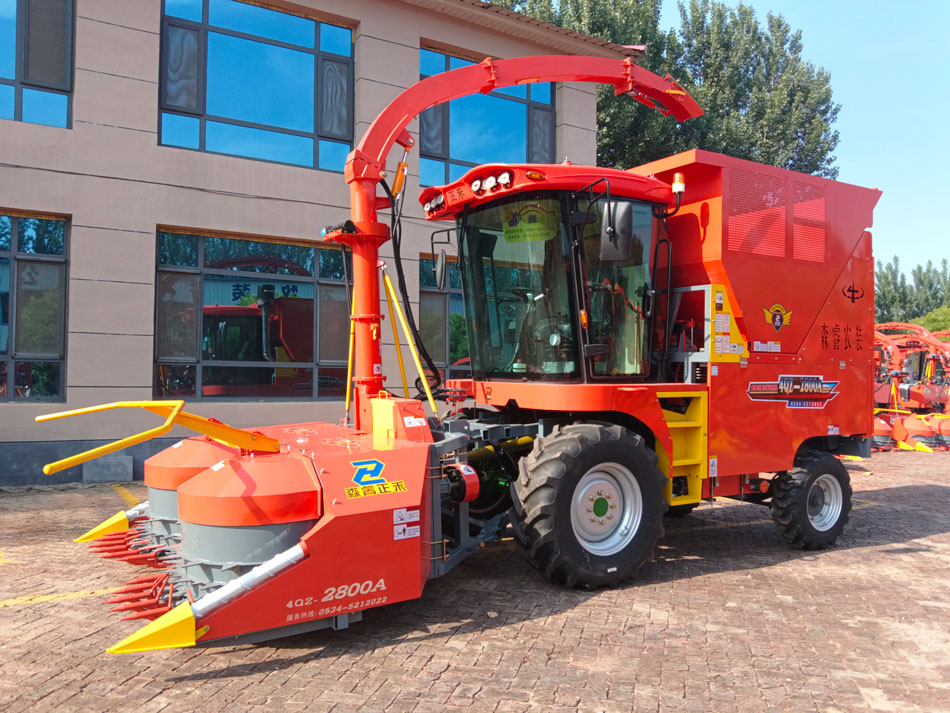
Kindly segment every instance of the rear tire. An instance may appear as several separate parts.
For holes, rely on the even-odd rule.
[[[795,547],[808,550],[824,549],[834,543],[848,521],[851,508],[852,489],[848,472],[841,462],[826,452],[810,451],[802,454],[797,458],[794,468],[777,476],[773,482],[772,517],[781,534]]]
[[[516,542],[531,563],[551,580],[563,585],[590,589],[618,584],[634,575],[646,561],[652,558],[654,546],[662,531],[662,517],[667,505],[664,493],[666,478],[658,471],[656,454],[647,448],[642,438],[621,427],[590,424],[574,424],[556,427],[550,435],[536,439],[531,453],[519,462],[519,477],[512,486],[511,520]]]

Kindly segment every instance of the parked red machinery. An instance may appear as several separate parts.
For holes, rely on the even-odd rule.
[[[878,375],[875,397],[879,418],[891,423],[894,429],[894,440],[897,447],[931,450],[950,446],[950,422],[945,416],[949,412],[948,393],[950,386],[950,347],[922,326],[910,323],[884,323],[876,325],[876,343],[891,355],[891,385],[885,389]],[[876,423],[877,430],[883,428]]]
[[[427,580],[444,574],[485,543],[497,539],[508,521],[526,558],[548,578],[563,585],[591,588],[622,583],[652,556],[665,512],[681,515],[714,496],[769,503],[780,534],[797,548],[821,549],[835,542],[848,520],[852,498],[848,473],[835,455],[869,453],[871,429],[873,283],[870,226],[880,192],[696,150],[626,171],[571,165],[483,165],[448,186],[425,188],[420,198],[429,219],[457,221],[473,378],[450,383],[451,416],[427,417],[420,399],[392,397],[382,389],[379,272],[391,301],[396,295],[377,250],[392,235],[398,272],[399,218],[407,155],[414,142],[405,127],[422,109],[471,93],[536,81],[603,82],[682,121],[702,113],[682,87],[625,61],[583,57],[535,57],[485,62],[423,80],[405,91],[378,116],[346,163],[353,217],[327,236],[353,249],[352,355],[356,426],[312,422],[242,431],[185,414],[181,402],[140,404],[167,418],[162,428],[46,467],[51,472],[183,424],[208,436],[187,439],[146,462],[147,506],[118,514],[82,537],[122,558],[139,558],[164,570],[132,581],[116,603],[133,616],[156,619],[111,649],[113,653],[257,641],[356,622],[367,608],[419,597]],[[396,142],[405,149],[390,189],[385,159]],[[376,214],[387,208],[393,214],[388,226]]]

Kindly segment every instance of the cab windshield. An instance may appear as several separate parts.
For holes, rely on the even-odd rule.
[[[565,201],[560,193],[520,194],[513,198],[477,208],[466,215],[459,225],[459,242],[465,306],[470,338],[472,370],[475,378],[499,377],[538,380],[576,378],[579,373],[579,348],[575,331],[570,240],[563,218]]]
[[[473,378],[522,378],[528,380],[568,380],[581,378],[583,358],[587,379],[620,379],[646,376],[649,371],[649,332],[644,310],[650,289],[649,258],[657,227],[651,204],[620,197],[549,191],[515,196],[473,209],[459,220],[459,249]]]

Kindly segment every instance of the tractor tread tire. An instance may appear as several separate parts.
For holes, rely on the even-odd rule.
[[[663,492],[667,481],[656,466],[658,456],[645,445],[641,437],[619,426],[580,423],[555,427],[548,436],[535,439],[533,450],[519,461],[519,476],[511,488],[512,500],[511,520],[515,543],[531,564],[549,579],[564,586],[588,589],[617,585],[634,575],[644,562],[651,560],[657,539],[663,534],[662,515],[668,505]],[[631,469],[641,486],[643,510],[640,526],[646,528],[638,546],[643,552],[631,566],[610,566],[611,561],[628,551],[636,538],[620,553],[609,557],[601,557],[584,551],[579,555],[580,545],[576,540],[569,514],[564,513],[564,492],[569,502],[576,482],[583,474],[577,470],[583,453],[592,448],[606,449],[607,453],[620,448],[622,457],[630,449],[635,449],[643,460],[644,470],[650,471],[639,476]],[[649,532],[650,520],[655,520],[653,533]],[[652,485],[645,482],[640,478],[652,478]]]
[[[804,550],[821,550],[833,545],[847,523],[851,509],[852,490],[847,469],[831,454],[821,451],[807,451],[796,457],[794,468],[781,473],[773,480],[771,505],[773,521],[784,538],[795,547]],[[826,531],[818,531],[811,526],[807,512],[807,497],[813,481],[823,474],[835,476],[841,486],[843,499],[841,512],[835,524]]]

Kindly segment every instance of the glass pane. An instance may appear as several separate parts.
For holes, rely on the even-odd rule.
[[[157,282],[156,307],[156,358],[176,358],[195,359],[197,350],[198,306],[198,275],[180,274],[159,272]]]
[[[12,220],[10,216],[0,215],[0,250],[9,251],[11,246],[11,240]]]
[[[318,374],[318,380],[317,397],[323,397],[345,399],[346,374],[347,370],[345,367],[320,367]]]
[[[7,389],[8,379],[8,363],[5,361],[0,361],[0,399],[5,399],[8,395]]]
[[[435,274],[435,260],[428,258],[421,258],[419,262],[419,283],[421,287],[437,287],[437,282]]]
[[[446,71],[446,55],[426,49],[420,49],[420,73],[425,76],[432,76]]]
[[[199,72],[198,64],[200,35],[198,29],[184,28],[168,24],[165,67],[165,100],[168,105],[198,112]]]
[[[554,111],[543,110],[532,106],[529,113],[530,119],[530,132],[531,154],[528,159],[531,163],[554,163]]]
[[[495,92],[506,95],[526,99],[527,97],[527,85],[516,85],[497,89],[496,88]]]
[[[154,391],[155,396],[161,398],[172,398],[195,397],[196,366],[192,365],[176,365],[156,364]]]
[[[66,221],[50,219],[28,218],[19,218],[18,223],[18,251],[22,253],[53,255],[62,255],[64,250]]]
[[[313,20],[233,0],[210,0],[209,9],[209,24],[233,30],[247,34],[260,36],[281,42],[314,48],[316,24]]]
[[[10,292],[10,263],[8,258],[0,258],[0,354],[4,354],[8,353],[9,336],[9,314]]]
[[[457,261],[448,262],[448,285],[450,289],[462,289],[461,272]]]
[[[460,238],[459,264],[464,272],[465,300],[468,321],[479,338],[470,344],[472,365],[476,378],[494,375],[506,378],[559,379],[571,378],[576,374],[578,349],[574,328],[575,323],[570,284],[570,246],[561,215],[561,203],[557,194],[522,194],[514,199],[501,201],[474,209],[467,217]]]
[[[535,102],[547,104],[551,104],[552,91],[552,87],[551,83],[545,82],[540,82],[530,84],[530,99]]]
[[[21,260],[16,264],[17,280],[15,349],[18,354],[47,354],[61,356],[63,352],[64,311],[63,298],[64,265],[60,263],[38,263]]]
[[[26,400],[55,398],[61,394],[61,364],[57,362],[15,362],[14,367],[14,398]]]
[[[319,95],[320,105],[320,132],[343,138],[350,136],[351,128],[350,109],[351,99],[349,90],[350,86],[349,77],[349,64],[327,59],[323,59],[321,65],[321,87]]]
[[[68,99],[67,95],[30,89],[25,87],[22,90],[22,120],[26,122],[64,128],[67,124]]]
[[[344,286],[320,285],[319,361],[346,361],[348,355],[349,341],[349,313]]]
[[[352,34],[351,30],[347,28],[321,23],[320,28],[320,51],[327,52],[345,56],[351,56]]]
[[[26,5],[28,9],[26,52],[24,72],[24,81],[64,90],[71,89],[71,59],[69,51],[72,32],[72,22],[71,3],[66,0],[34,0]]]
[[[444,117],[449,106],[443,105],[431,107],[422,112],[420,116],[420,152],[435,155],[445,155],[447,151]]]
[[[16,20],[17,0],[0,0],[0,77],[15,79],[16,41]]]
[[[203,0],[165,0],[165,14],[186,19],[195,22],[202,22],[202,10]]]
[[[481,95],[473,95],[454,100],[450,105],[449,134],[450,158],[477,164],[496,162],[516,163],[526,161],[526,105],[497,97]]]
[[[419,311],[420,315],[419,326],[420,338],[435,363],[444,363],[446,350],[445,312],[446,306],[446,293],[420,291]]]
[[[206,275],[204,279],[202,325],[202,358],[207,360],[236,361],[313,362],[313,307],[314,287],[312,283],[300,282],[281,282],[277,280],[251,280],[231,277]]]
[[[456,181],[462,178],[471,167],[459,164],[449,163],[449,181],[452,182]]]
[[[606,353],[593,357],[590,362],[594,374],[606,376],[640,374],[648,368],[646,349],[646,323],[641,313],[642,298],[649,286],[649,260],[654,220],[650,205],[619,199],[611,201],[613,218],[618,236],[616,249],[605,252],[601,238],[606,199],[597,201],[590,212],[591,220],[579,228],[582,245],[586,291],[585,300],[589,315],[588,338],[592,344],[603,344],[610,348]],[[587,200],[578,201],[578,211],[588,214]]]
[[[196,267],[197,263],[198,237],[191,235],[159,232],[159,264]]]
[[[449,294],[449,364],[454,365],[469,356],[468,337],[466,320],[462,296],[458,294]]]
[[[313,167],[313,139],[298,136],[210,121],[206,121],[206,133],[205,146],[207,151],[216,152],[310,167]]]
[[[12,85],[0,84],[0,119],[7,119],[12,120],[14,116],[15,88]]]
[[[462,59],[457,57],[449,56],[449,69],[456,69],[475,64],[475,62],[468,60]]]
[[[319,252],[319,275],[321,279],[345,280],[345,276],[343,268],[343,251],[339,249],[325,248],[321,248]],[[352,254],[347,250],[346,257],[347,271],[352,281]]]
[[[347,158],[351,149],[349,144],[320,140],[318,151],[319,158],[318,163],[318,168],[332,171],[343,172]]]
[[[205,241],[204,267],[249,272],[308,277],[314,275],[314,248],[287,244],[208,237]]]
[[[201,392],[203,397],[225,397],[266,398],[285,397],[308,398],[312,396],[313,388],[313,368],[238,367],[204,366]]]
[[[230,118],[251,123],[268,125],[308,132],[314,130],[314,55],[299,51],[211,32],[208,36],[206,102],[206,114]]]
[[[194,149],[199,149],[200,120],[196,117],[189,117],[166,113],[162,113],[161,144]]]
[[[420,186],[428,186],[441,185],[446,182],[445,171],[445,163],[441,161],[431,160],[433,159],[419,158],[420,176]]]

